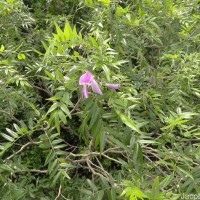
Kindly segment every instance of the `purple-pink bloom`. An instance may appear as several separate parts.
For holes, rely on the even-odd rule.
[[[79,80],[79,85],[85,85],[83,84],[90,85],[93,79],[93,75],[88,71],[87,71],[82,75],[81,76]]]
[[[117,84],[106,84],[106,86],[112,89],[119,89],[121,87]]]
[[[102,95],[102,92],[98,85],[98,84],[94,78],[93,81],[91,83],[92,88],[93,92],[97,93],[101,95]]]
[[[81,91],[82,95],[84,98],[88,98],[89,94],[88,93],[88,89],[87,85],[83,85],[83,87]]]
[[[79,80],[79,85],[83,85],[83,87],[81,91],[82,95],[84,98],[88,98],[89,97],[88,90],[88,86],[90,86],[91,85],[93,92],[97,93],[102,95],[101,89],[99,88],[98,84],[94,78],[93,77],[92,73],[91,73],[88,71],[87,71],[82,75],[81,76]]]

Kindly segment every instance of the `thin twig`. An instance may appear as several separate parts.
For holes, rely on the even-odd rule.
[[[64,196],[61,192],[61,196],[66,200],[69,200]]]
[[[50,97],[54,95],[47,89],[47,86],[46,89],[41,88],[37,86],[33,85],[33,87],[39,90],[43,91],[48,94],[49,98]]]
[[[101,167],[103,165],[99,166],[95,164],[90,160],[89,161],[91,164],[92,165],[96,168],[96,170],[103,173],[105,177],[109,177],[109,173],[105,170],[103,169],[105,168]]]
[[[113,147],[113,148],[110,148],[106,150],[103,153],[111,152],[111,153],[123,153],[124,152],[119,150],[120,148],[119,147]],[[117,151],[118,150],[118,151]]]
[[[47,170],[41,170],[35,169],[32,169],[28,170],[17,170],[13,172],[16,173],[21,173],[28,172],[35,173],[46,174],[47,172]]]
[[[5,159],[6,160],[7,160],[11,159],[14,155],[18,154],[24,150],[24,148],[25,148],[30,145],[34,144],[38,144],[41,142],[37,142],[31,141],[29,142],[24,145],[16,152]]]
[[[69,200],[62,194],[62,186],[60,184],[58,193],[55,199],[53,200],[58,200],[61,195],[65,200]]]
[[[109,173],[106,171],[97,157],[95,157],[100,167],[99,167],[103,172],[105,175],[105,176],[109,177]]]
[[[105,154],[102,154],[102,156],[106,157],[104,158],[108,158],[108,159],[118,163],[121,164],[121,162],[115,159],[110,157]]]
[[[62,188],[60,184],[58,193],[55,199],[56,200],[60,197],[61,193],[61,190]]]
[[[101,152],[89,152],[91,153],[83,154],[78,154],[70,153],[69,155],[73,156],[74,157],[81,157],[96,156],[103,156],[109,159],[121,164],[119,161],[106,155],[105,152],[99,153]],[[113,153],[117,153],[119,152],[113,151],[109,151]]]
[[[79,104],[81,100],[81,98],[79,98],[77,102],[73,108],[70,112],[71,115],[74,111],[75,111]]]
[[[4,110],[0,108],[0,112],[1,112],[7,115],[17,123],[18,123],[19,125],[20,121],[10,113],[6,111],[4,111]]]
[[[91,165],[91,161],[88,159],[86,159],[86,162],[90,171],[95,175],[102,176],[102,174],[100,174],[100,173],[95,171]],[[107,179],[108,181],[108,178],[104,176],[106,180]]]
[[[108,149],[101,153],[99,152],[93,152],[91,151],[92,145],[92,141],[91,139],[89,146],[89,152],[88,152],[84,154],[75,154],[71,152],[65,159],[72,163],[76,165],[80,165],[80,163],[82,163],[86,162],[87,165],[90,172],[92,172],[92,174],[100,176],[101,175],[103,175],[107,180],[109,176],[109,173],[104,169],[103,165],[102,165],[97,157],[98,156],[102,156],[117,163],[121,164],[121,162],[107,155],[106,153],[118,153],[122,154],[122,151],[119,151],[119,148],[117,147],[112,148]],[[93,163],[90,159],[91,159],[94,158],[97,160],[98,164],[98,165]],[[70,155],[71,156],[75,157],[73,158],[80,157],[80,159],[76,160],[70,159]]]

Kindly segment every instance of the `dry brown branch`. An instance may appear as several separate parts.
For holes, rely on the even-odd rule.
[[[88,169],[93,175],[102,176],[104,176],[108,181],[109,177],[109,173],[105,170],[103,166],[99,160],[98,157],[105,157],[105,158],[115,162],[121,164],[121,162],[113,158],[106,154],[112,153],[119,154],[123,155],[124,152],[118,147],[109,148],[102,152],[93,152],[91,151],[92,147],[92,141],[90,141],[89,148],[89,150],[85,153],[75,154],[71,152],[69,154],[66,158],[66,160],[76,165],[77,166],[81,167],[84,166],[80,163],[86,163],[87,167],[85,165],[84,167]],[[98,163],[94,163],[93,160],[94,158],[97,162]],[[70,158],[72,157],[75,158],[75,159]],[[79,159],[76,159],[77,157]]]
[[[121,162],[113,158],[112,158],[105,154],[103,154],[101,155],[108,159],[118,163],[121,164]]]
[[[103,173],[101,174],[105,174],[103,175],[108,178],[109,177],[109,173],[102,167],[101,168],[102,165],[99,166],[95,164],[90,160],[89,159],[90,164],[95,167],[93,168],[97,171]]]
[[[58,193],[55,199],[56,200],[60,197],[61,193],[61,190],[62,188],[60,184],[59,188]]]
[[[100,172],[95,171],[93,167],[91,166],[92,162],[88,159],[86,159],[86,162],[89,169],[89,171],[91,171],[93,175],[102,176],[102,174],[98,173]],[[108,180],[108,177],[103,176],[106,177],[104,178]]]
[[[62,194],[62,186],[60,184],[59,188],[58,193],[55,199],[56,200],[58,200],[61,195],[65,200],[69,200]]]
[[[105,152],[99,153],[101,152],[89,152],[91,153],[82,154],[78,154],[70,153],[71,156],[76,157],[83,157],[98,156],[102,156],[113,161],[121,164],[121,162],[113,158],[112,158],[105,154]],[[106,152],[118,153],[120,152],[112,151],[108,151]]]

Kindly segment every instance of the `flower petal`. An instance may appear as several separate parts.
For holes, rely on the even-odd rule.
[[[82,97],[87,98],[89,97],[88,90],[87,84],[86,86],[84,83],[82,90],[81,89]]]
[[[86,71],[82,76],[81,74],[79,81],[79,85],[85,85],[83,84],[91,85],[91,83],[93,79],[93,75],[88,71]]]
[[[119,89],[121,87],[117,84],[106,84],[106,86],[112,89]]]
[[[98,85],[98,84],[95,80],[94,78],[91,83],[92,88],[93,92],[97,93],[101,95],[102,95],[102,92]]]

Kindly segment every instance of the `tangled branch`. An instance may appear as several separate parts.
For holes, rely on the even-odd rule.
[[[121,153],[125,153],[117,147],[110,148],[102,152],[96,152],[91,151],[92,142],[91,144],[90,142],[89,148],[89,152],[85,153],[77,154],[75,154],[71,152],[66,158],[68,161],[78,166],[84,167],[83,166],[81,163],[86,163],[87,166],[84,166],[85,169],[85,167],[94,175],[101,176],[103,175],[108,181],[109,179],[109,173],[105,170],[103,166],[99,160],[98,157],[103,157],[111,161],[121,164],[122,163],[118,160],[109,156],[108,153],[123,154]],[[76,158],[81,158],[79,159],[71,159],[71,157]],[[94,162],[95,161],[97,162]]]

